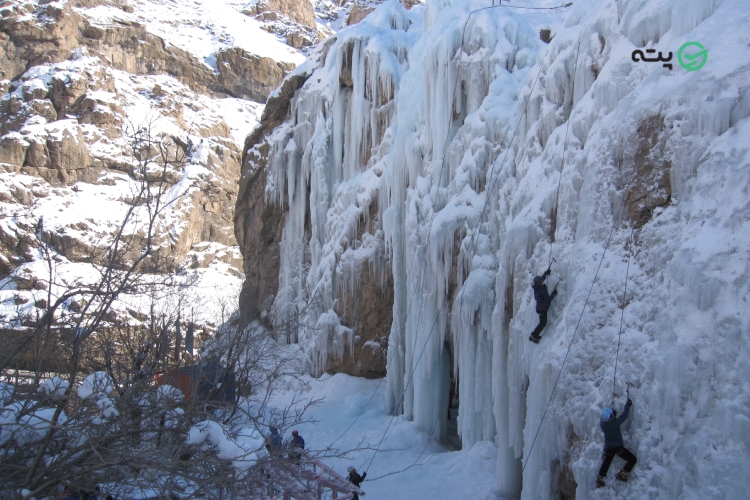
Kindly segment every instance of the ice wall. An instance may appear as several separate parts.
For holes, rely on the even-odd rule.
[[[274,326],[283,329],[293,325],[294,334],[308,354],[308,367],[314,374],[324,371],[331,354],[341,358],[357,333],[342,324],[335,310],[339,296],[357,291],[363,266],[370,266],[376,276],[387,274],[382,230],[362,228],[372,226],[371,216],[380,217],[376,207],[376,196],[382,182],[382,155],[380,147],[395,110],[393,100],[397,83],[408,66],[407,52],[415,37],[407,32],[411,23],[406,10],[397,2],[389,2],[353,29],[344,30],[326,44],[291,76],[309,74],[307,81],[292,100],[290,119],[275,129],[269,143],[266,198],[288,208],[281,240],[279,288],[273,304]]]
[[[551,498],[562,493],[591,497],[602,445],[597,411],[631,383],[635,406],[625,430],[627,444],[640,458],[631,484],[606,487],[608,498],[738,498],[745,489],[750,465],[730,458],[750,455],[748,367],[750,194],[750,100],[747,23],[750,7],[739,0],[710,1],[578,0],[569,8],[539,13],[463,0],[440,0],[409,11],[388,2],[359,25],[340,33],[313,65],[307,85],[294,97],[292,118],[276,129],[271,145],[267,196],[290,207],[282,242],[282,270],[276,304],[281,319],[301,316],[300,341],[316,373],[355,335],[334,312],[339,287],[357,288],[357,261],[392,275],[394,300],[387,364],[387,406],[437,438],[445,437],[449,376],[458,377],[460,405],[458,425],[464,448],[485,440],[498,446],[498,488],[506,498]],[[560,283],[541,345],[526,340],[537,319],[529,283],[553,258],[551,284]],[[700,71],[686,71],[675,60],[679,47],[697,40],[709,49],[709,62]],[[631,59],[635,49],[673,53],[673,68]],[[376,221],[368,245],[353,244],[363,220]],[[538,38],[542,27],[554,28],[549,46]],[[616,380],[614,366],[621,317],[623,324]]]
[[[491,384],[487,384],[492,365],[491,315],[494,305],[492,282],[496,264],[492,249],[494,236],[475,229],[481,218],[486,223],[485,196],[488,168],[509,141],[506,123],[511,116],[518,92],[534,61],[537,48],[536,34],[516,15],[495,16],[492,11],[479,11],[466,21],[468,13],[482,4],[460,3],[433,13],[428,3],[426,18],[435,18],[410,53],[410,60],[421,61],[404,76],[396,101],[397,115],[381,204],[389,208],[385,233],[394,254],[395,306],[388,361],[389,407],[400,410],[438,437],[442,433],[443,397],[447,391],[443,371],[446,339],[454,346],[455,371],[459,376],[461,407],[459,418],[460,433],[467,443],[494,438],[495,423],[491,408]],[[474,267],[478,271],[467,278],[466,271]]]
[[[493,318],[495,345],[493,390],[499,452],[498,475],[502,492],[527,498],[549,498],[558,487],[560,463],[572,471],[580,498],[592,496],[601,443],[595,411],[610,402],[613,389],[623,395],[626,381],[633,382],[636,403],[625,439],[640,458],[635,474],[641,478],[624,489],[607,490],[608,498],[735,498],[743,481],[721,476],[728,463],[715,450],[748,450],[748,437],[737,432],[748,417],[735,411],[737,399],[748,400],[747,387],[739,388],[733,377],[748,370],[732,354],[726,374],[718,374],[726,356],[718,353],[729,343],[744,351],[749,317],[736,302],[747,293],[748,254],[731,254],[746,227],[735,226],[747,213],[747,145],[740,138],[748,125],[745,101],[748,60],[728,55],[747,46],[738,19],[747,19],[749,8],[739,2],[590,2],[576,2],[541,62],[540,84],[531,91],[532,79],[519,94],[531,96],[522,124],[513,165],[508,164],[509,191],[487,196],[497,205],[498,265],[494,288],[497,296]],[[528,281],[546,267],[554,255],[553,269],[563,280],[542,345],[534,346],[525,339],[536,321]],[[687,72],[676,63],[677,50],[686,41],[699,41],[709,48],[710,62],[702,71]],[[675,53],[674,68],[632,62],[631,52],[640,47]],[[621,307],[625,308],[616,387],[613,376]],[[595,272],[613,227],[612,238],[594,284]],[[628,295],[622,298],[628,256],[630,260]],[[724,423],[714,428],[709,422],[724,418]],[[559,200],[556,185],[562,167]],[[722,201],[722,209],[705,197]]]

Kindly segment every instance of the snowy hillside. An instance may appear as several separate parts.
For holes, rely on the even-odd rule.
[[[86,10],[86,16],[96,25],[108,25],[114,22],[131,21],[143,23],[150,32],[162,38],[165,42],[188,52],[216,70],[216,54],[223,49],[232,48],[239,48],[262,57],[268,57],[276,60],[298,64],[304,59],[298,51],[280,42],[276,36],[261,29],[261,22],[248,15],[241,15],[243,8],[252,2],[233,0],[222,0],[208,3],[204,2],[180,2],[173,0],[156,1],[152,0],[134,0],[128,2],[132,12],[125,12],[113,6],[101,5]]]
[[[386,409],[402,414],[435,439],[449,439],[449,393],[458,394],[458,431],[464,447],[495,445],[497,486],[503,498],[591,498],[742,498],[748,486],[750,452],[748,366],[749,229],[750,71],[750,6],[739,0],[708,1],[576,0],[572,6],[539,11],[458,0],[429,2],[408,11],[396,2],[386,3],[357,26],[340,31],[286,79],[273,107],[289,114],[263,117],[261,131],[248,140],[238,203],[238,237],[247,272],[264,261],[262,253],[280,242],[277,273],[263,286],[247,281],[241,306],[276,325],[294,324],[311,372],[317,374],[346,357],[357,359],[369,348],[387,349]],[[629,381],[635,405],[625,429],[625,442],[640,458],[629,484],[615,484],[611,474],[602,493],[593,489],[602,445],[597,413],[614,399],[619,410]],[[537,321],[530,282],[551,264],[558,292],[539,346],[527,340]],[[384,333],[349,320],[362,290],[382,289],[379,312],[389,325]],[[689,72],[677,59],[686,42],[699,42],[709,51],[705,67]],[[267,246],[253,235],[272,227],[254,225],[268,219],[281,226]],[[635,52],[669,54],[668,60],[636,60]],[[517,2],[518,7],[554,7],[558,2]],[[266,194],[263,207],[249,192]]]
[[[153,136],[176,138],[188,157],[186,165],[171,172],[173,202],[161,228],[170,234],[161,241],[161,248],[172,252],[182,276],[177,280],[184,291],[189,283],[198,296],[209,294],[217,298],[198,320],[215,324],[221,307],[232,307],[241,282],[240,259],[233,233],[233,212],[242,140],[257,124],[265,99],[289,71],[304,60],[309,47],[346,23],[354,3],[257,1],[176,2],[169,0],[80,0],[48,2],[33,0],[10,0],[1,6],[0,28],[5,45],[0,54],[0,170],[4,179],[1,207],[0,237],[1,321],[6,327],[30,322],[46,300],[42,282],[50,282],[49,272],[37,256],[38,239],[34,228],[43,217],[47,235],[53,240],[68,284],[78,277],[95,278],[96,272],[89,265],[109,225],[120,220],[127,206],[122,197],[134,188],[125,175],[133,163],[129,141],[138,129],[147,128]],[[118,307],[123,319],[134,320],[124,312],[149,307],[145,303],[134,303]],[[90,209],[92,200],[106,200],[94,215]]]
[[[107,249],[108,239],[129,208],[128,200],[138,181],[134,177],[133,137],[145,130],[181,160],[168,168],[169,189],[163,198],[168,204],[160,221],[157,253],[172,260],[164,271],[174,274],[172,283],[182,296],[183,308],[199,323],[214,326],[234,308],[242,277],[240,256],[233,233],[233,214],[242,140],[258,122],[266,96],[304,56],[244,9],[248,2],[178,2],[157,0],[125,2],[98,0],[47,2],[14,0],[2,3],[0,28],[5,45],[0,54],[0,146],[0,175],[3,179],[0,198],[0,326],[9,327],[30,326],[50,300],[75,282],[90,282],[100,276],[97,267]],[[152,305],[152,298],[123,296],[115,308],[120,320],[137,323]],[[42,240],[49,242],[54,253],[55,270],[51,272],[39,248]],[[314,26],[312,5],[306,6]]]

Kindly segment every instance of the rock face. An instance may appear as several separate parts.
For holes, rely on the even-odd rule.
[[[628,179],[629,189],[626,201],[629,219],[635,228],[640,228],[652,218],[654,209],[667,207],[671,203],[672,189],[670,178],[670,173],[672,167],[666,144],[665,122],[663,116],[655,115],[642,120],[638,125],[636,137],[632,140],[636,147],[633,158],[628,160],[633,163],[633,169],[632,178]]]
[[[281,63],[269,58],[252,55],[238,47],[220,51],[217,55],[217,66],[219,70],[219,76],[218,81],[221,88],[235,97],[247,98],[259,102],[264,102],[271,91],[278,87],[286,74],[295,67],[290,64]]]
[[[423,0],[402,0],[401,2],[404,6],[405,8],[409,10],[413,8],[415,6],[421,4],[425,3],[424,2]]]
[[[339,289],[337,306],[334,310],[341,319],[341,323],[352,330],[353,337],[341,356],[334,354],[327,361],[327,371],[331,373],[341,372],[371,378],[380,378],[386,375],[386,355],[388,348],[388,339],[393,317],[393,283],[390,275],[378,276],[368,263],[352,269],[352,273],[356,273],[359,286],[353,290],[347,290],[344,286]]]
[[[457,431],[465,448],[486,440],[496,444],[499,495],[508,498],[588,498],[595,495],[591,466],[601,448],[597,411],[631,380],[640,393],[628,428],[633,445],[648,443],[648,455],[663,457],[685,471],[710,469],[704,481],[668,476],[644,460],[629,496],[646,498],[655,491],[712,497],[718,476],[732,483],[724,463],[710,463],[695,454],[674,455],[675,446],[702,449],[708,435],[722,450],[735,447],[738,439],[714,428],[742,391],[737,382],[746,373],[750,255],[746,250],[750,224],[748,66],[742,59],[725,55],[717,65],[692,74],[632,63],[623,47],[645,47],[677,37],[704,37],[726,55],[746,45],[711,33],[742,32],[742,19],[730,15],[736,4],[703,3],[700,14],[685,15],[684,1],[653,2],[593,2],[560,15],[559,31],[541,40],[535,18],[485,9],[468,19],[469,2],[428,4],[423,33],[407,31],[411,14],[389,2],[370,14],[367,21],[343,31],[308,64],[305,85],[289,85],[292,95],[276,104],[278,125],[252,141],[242,170],[264,195],[264,211],[276,206],[272,224],[284,224],[265,245],[247,235],[268,232],[260,216],[249,217],[252,200],[240,193],[236,222],[244,255],[262,268],[261,253],[274,251],[274,263],[265,268],[275,281],[257,297],[244,296],[248,322],[265,312],[270,326],[301,344],[313,373],[342,370],[367,375],[378,362],[362,349],[385,347],[380,332],[387,334],[386,405],[438,439],[446,436],[448,398],[459,396]],[[530,279],[551,265],[557,294],[540,345],[526,340],[537,320]],[[705,417],[685,416],[685,408],[704,408]],[[262,286],[246,282],[247,291]]]
[[[223,61],[232,68],[223,69],[219,66],[219,75],[184,50],[165,44],[164,40],[152,34],[138,22],[115,18],[115,24],[105,27],[95,26],[73,9],[70,2],[56,2],[36,6],[30,3],[14,2],[9,1],[10,6],[6,7],[0,20],[0,40],[4,42],[0,48],[0,78],[15,80],[32,65],[66,60],[74,49],[86,47],[90,54],[101,57],[110,67],[133,74],[164,74],[172,76],[196,90],[208,90],[263,102],[270,91],[278,87],[285,75],[293,66],[253,55],[240,50],[224,52]],[[88,81],[58,82],[53,93],[55,108],[62,113],[86,92]],[[305,26],[316,27],[309,2],[279,2],[279,8],[288,9],[291,17]],[[248,94],[237,91],[243,86],[252,88]],[[76,6],[88,6],[97,2],[77,2]]]
[[[44,63],[67,58],[71,50],[78,46],[78,29],[81,19],[72,9],[69,3],[50,3],[37,5],[33,3],[6,1],[3,5],[2,16],[0,20],[0,78],[11,80],[17,77],[32,65]]]
[[[0,23],[0,74],[5,94],[0,102],[0,169],[7,172],[21,172],[42,178],[52,185],[70,185],[80,181],[95,183],[107,169],[128,170],[127,166],[111,157],[92,154],[89,150],[104,136],[111,142],[123,137],[123,110],[117,99],[103,98],[104,93],[117,95],[112,69],[138,75],[162,74],[172,76],[192,89],[213,95],[226,94],[262,102],[294,66],[253,55],[239,49],[223,51],[217,55],[218,74],[181,49],[167,45],[136,22],[118,19],[115,24],[103,27],[93,25],[72,7],[94,7],[108,2],[79,1],[35,4],[20,2],[5,2]],[[205,187],[212,201],[199,203],[206,194],[194,195],[193,206],[202,207],[203,216],[190,215],[188,229],[177,246],[183,254],[197,241],[215,241],[231,245],[234,241],[232,226],[234,198],[240,158],[239,148],[229,141],[218,139],[218,144],[208,152],[207,167],[219,173],[219,182]],[[98,57],[107,66],[68,70],[84,57]],[[38,79],[39,71],[20,76],[39,63],[47,65],[44,83]],[[153,97],[166,101],[175,96],[154,85]],[[28,126],[30,117],[45,129],[45,134],[32,133]],[[218,134],[225,136],[228,130],[204,130],[205,137]],[[48,67],[57,63],[56,70]]]
[[[382,3],[382,0],[355,0],[353,1],[342,1],[341,4],[344,5],[348,13],[346,16],[346,25],[351,26],[357,24],[360,22],[378,7]],[[408,10],[417,5],[424,3],[424,0],[399,0],[402,5]]]
[[[355,3],[351,10],[346,22],[349,26],[357,24],[365,18],[369,14],[374,11],[375,7],[366,3],[356,2]]]
[[[365,170],[376,159],[370,147],[379,142],[390,120],[393,94],[390,87],[394,77],[387,72],[367,75],[371,81],[363,82],[362,66],[353,67],[355,60],[361,63],[366,44],[354,37],[342,40],[331,38],[311,55],[309,68],[288,76],[277,95],[269,99],[260,127],[247,140],[234,228],[245,260],[246,279],[240,301],[243,323],[261,320],[281,337],[306,346],[310,371],[314,373],[341,371],[358,376],[379,377],[384,375],[394,300],[393,282],[388,270],[391,264],[385,244],[375,191],[352,182],[349,192],[333,194],[323,172],[326,167],[354,172]],[[354,128],[345,133],[346,150],[336,152],[335,140],[319,144],[310,140],[313,130],[309,117],[335,113],[328,125],[354,113],[356,103],[366,104],[373,117],[364,131]],[[320,78],[310,79],[310,73],[323,67],[334,45],[345,54],[340,63],[331,66],[338,84],[332,98],[321,93]],[[335,249],[327,244],[321,231],[322,220],[333,220],[330,213],[346,207],[342,200],[354,196],[359,199],[345,225],[331,229],[337,233]],[[383,67],[391,68],[406,62],[398,59],[399,49],[394,47],[394,54],[383,55]],[[330,288],[310,289],[310,276],[325,276]],[[348,103],[337,109],[336,102]],[[397,21],[395,29],[403,29]]]
[[[305,0],[261,0],[257,3],[244,11],[247,15],[255,15],[264,18],[268,18],[273,15],[282,15],[304,26],[311,28],[316,28],[316,24],[314,11],[310,2]]]
[[[288,117],[291,101],[296,92],[305,82],[308,74],[293,75],[285,80],[278,93],[267,102],[259,127],[245,141],[238,195],[236,199],[235,232],[243,257],[243,270],[246,277],[240,297],[241,324],[246,325],[255,320],[261,320],[267,327],[272,328],[270,309],[277,292],[280,267],[280,245],[285,216],[284,206],[270,202],[266,197],[268,140],[275,127]]]

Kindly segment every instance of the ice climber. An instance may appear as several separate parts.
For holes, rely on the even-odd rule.
[[[621,424],[627,419],[632,403],[631,399],[628,399],[623,410],[622,415],[618,417],[616,412],[613,408],[609,407],[604,408],[601,412],[601,418],[600,425],[605,437],[603,456],[603,460],[596,483],[597,488],[605,486],[604,478],[616,454],[627,462],[622,470],[616,474],[615,478],[624,482],[628,482],[628,476],[638,460],[632,452],[625,448],[620,428]]]
[[[367,473],[366,471],[361,475],[358,474],[355,468],[351,466],[347,469],[349,473],[347,480],[356,486],[359,487],[366,477]],[[353,493],[352,500],[358,500],[358,493]]]
[[[541,337],[540,333],[547,323],[547,314],[552,301],[557,294],[557,284],[550,295],[544,282],[551,273],[551,269],[549,268],[540,276],[535,276],[533,279],[532,288],[534,292],[534,296],[536,303],[536,311],[539,316],[539,323],[531,333],[529,340],[538,344]]]

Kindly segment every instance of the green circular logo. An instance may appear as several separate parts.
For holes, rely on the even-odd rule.
[[[688,71],[696,71],[701,69],[706,64],[708,56],[708,50],[701,44],[697,42],[687,42],[680,47],[677,55],[679,64]],[[692,48],[693,47],[697,48],[697,50]]]

